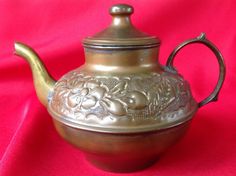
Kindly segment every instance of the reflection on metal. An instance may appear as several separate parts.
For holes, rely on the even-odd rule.
[[[174,123],[175,122],[186,121],[186,114],[194,113],[196,109],[196,104],[191,95],[188,83],[185,81],[178,75],[171,74],[167,72],[159,73],[138,74],[126,76],[97,76],[90,73],[83,72],[78,69],[67,74],[60,79],[55,86],[54,92],[50,102],[49,110],[56,115],[59,120],[66,120],[74,123],[90,125],[92,131],[94,126],[100,127],[101,131],[106,131],[108,126],[113,132],[112,126],[115,129],[117,125],[122,131],[121,132],[128,131],[127,126],[137,127],[136,133],[140,130],[139,126],[145,125],[147,131],[151,131],[155,123],[155,129],[168,127],[170,122]]]
[[[225,68],[222,56],[217,48],[203,35],[195,39],[188,40],[177,47],[171,54],[167,62],[167,66],[163,66],[159,64],[158,59],[160,40],[154,36],[150,36],[136,29],[131,22],[130,16],[133,12],[133,7],[125,4],[113,5],[110,11],[112,18],[111,25],[107,28],[91,37],[87,37],[83,42],[86,62],[83,66],[66,74],[56,83],[48,73],[36,53],[30,48],[23,44],[19,43],[15,44],[16,53],[26,59],[30,65],[33,73],[35,87],[39,100],[47,107],[50,114],[52,115],[54,124],[58,132],[63,138],[79,148],[85,153],[88,160],[95,165],[102,169],[114,172],[130,172],[145,168],[155,162],[159,155],[176,142],[184,135],[190,123],[193,116],[199,107],[216,100],[224,80],[225,74]],[[181,48],[192,43],[202,43],[212,50],[218,60],[220,69],[219,80],[212,94],[202,101],[197,104],[192,96],[188,83],[178,73],[173,66],[173,61],[175,56]]]

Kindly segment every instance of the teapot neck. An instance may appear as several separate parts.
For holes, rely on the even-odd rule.
[[[123,28],[121,27],[125,28],[123,27],[133,28],[133,26],[130,20],[130,17],[128,16],[114,16],[112,20],[111,27],[115,28],[113,27]]]
[[[94,72],[113,73],[120,73],[129,74],[143,72],[148,72],[152,71],[159,72],[163,71],[158,61],[159,47],[156,47],[152,48],[139,49],[117,50],[105,50],[97,49],[85,48],[85,65],[84,69]]]

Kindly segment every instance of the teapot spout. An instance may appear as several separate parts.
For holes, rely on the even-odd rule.
[[[53,88],[55,84],[55,81],[48,72],[44,65],[40,59],[38,55],[33,49],[28,46],[24,44],[19,42],[15,42],[14,46],[15,48],[15,54],[24,58],[29,64],[31,68],[33,76],[34,84],[38,98],[43,105],[46,106],[47,106],[48,102],[48,97],[49,93],[53,91]]]

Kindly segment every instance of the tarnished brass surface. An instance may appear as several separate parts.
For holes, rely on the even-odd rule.
[[[157,73],[163,72],[163,68],[160,65],[157,60],[159,52],[158,48],[154,47],[156,48],[137,49],[127,50],[110,50],[104,49],[102,50],[86,48],[85,51],[85,59],[86,61],[84,67],[83,65],[83,69],[89,72],[101,74],[114,75],[121,74],[125,75],[130,74],[142,73],[147,72],[159,72]]]
[[[88,48],[105,49],[103,48],[110,49],[127,49],[136,48],[134,49],[141,48],[146,48],[155,47],[159,45],[160,44],[160,40],[154,36],[150,36],[147,34],[142,32],[135,28],[131,22],[130,17],[130,16],[133,12],[133,7],[124,4],[120,4],[118,5],[112,6],[110,10],[110,14],[112,17],[112,21],[109,27],[91,37],[88,37],[83,40],[84,47]]]
[[[139,31],[132,25],[129,15],[133,12],[132,6],[122,5],[118,5],[110,8],[110,13],[113,17],[112,24],[106,29],[83,41],[85,49],[85,65],[65,75],[56,83],[54,91],[50,99],[48,110],[54,118],[68,125],[76,128],[99,132],[116,133],[131,133],[158,130],[175,126],[189,120],[197,110],[197,104],[193,98],[188,84],[180,75],[169,72],[163,67],[158,62],[159,45],[160,41]]]
[[[83,42],[85,50],[85,64],[79,68],[73,70],[66,74],[60,79],[56,83],[48,73],[37,55],[32,49],[25,45],[20,43],[15,44],[16,53],[26,59],[29,63],[33,72],[34,82],[37,94],[40,100],[48,109],[53,118],[54,124],[59,134],[65,139],[83,151],[90,162],[102,169],[115,172],[130,172],[144,168],[156,161],[160,154],[176,142],[183,136],[187,129],[193,116],[199,107],[216,100],[225,78],[225,67],[222,56],[219,51],[213,43],[206,39],[205,35],[186,41],[178,46],[171,54],[167,61],[166,66],[160,65],[158,59],[160,41],[157,37],[150,36],[136,29],[130,21],[130,16],[133,12],[133,7],[123,4],[119,4],[113,6],[110,10],[112,21],[111,25],[107,28],[91,37],[87,37]],[[189,85],[177,71],[173,66],[174,57],[180,49],[191,43],[200,43],[206,45],[215,55],[219,64],[219,80],[214,90],[209,96],[199,103],[196,102],[192,96]]]
[[[120,133],[147,131],[151,131],[166,128],[180,124],[190,119],[197,109],[197,104],[192,97],[188,83],[182,79],[182,77],[178,75],[166,72],[157,73],[152,71],[148,73],[111,76],[99,74],[95,74],[78,69],[67,74],[58,81],[55,86],[54,91],[49,104],[48,109],[54,118],[70,126],[93,131]]]
[[[82,130],[65,125],[65,124],[54,119],[54,124],[58,132],[64,139],[80,149],[82,151],[83,151],[87,159],[96,166],[104,170],[115,172],[130,172],[139,170],[149,166],[155,162],[160,156],[164,152],[183,137],[189,127],[190,121],[184,123],[173,128],[170,128],[166,130],[157,130],[152,132],[148,132],[129,134],[98,133],[85,130]]]
[[[217,59],[219,66],[219,75],[217,84],[214,89],[212,93],[207,97],[205,99],[198,103],[198,107],[201,107],[211,102],[217,101],[218,100],[218,96],[223,84],[225,77],[226,71],[224,62],[223,57],[220,52],[214,44],[207,39],[205,33],[200,33],[202,34],[198,37],[194,39],[189,39],[191,40],[186,41],[181,44],[172,52],[167,61],[167,68],[175,72],[176,71],[173,66],[173,63],[175,55],[184,47],[187,45],[194,43],[199,43],[204,45],[208,47],[215,55]]]
[[[16,42],[15,45],[15,53],[25,59],[30,65],[33,75],[35,89],[39,100],[45,106],[47,106],[48,102],[48,94],[53,91],[53,86],[54,88],[55,81],[50,75],[47,71],[44,65],[41,61],[39,57],[35,51],[31,48],[26,45],[19,42]]]

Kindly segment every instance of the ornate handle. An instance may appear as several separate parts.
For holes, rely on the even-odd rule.
[[[223,58],[220,52],[214,44],[207,39],[204,33],[203,32],[200,36],[194,39],[191,39],[186,41],[182,43],[177,47],[175,49],[170,55],[167,61],[166,65],[169,70],[176,72],[175,67],[174,69],[173,64],[174,58],[179,51],[185,46],[189,44],[196,43],[200,43],[206,45],[215,55],[218,61],[220,70],[217,84],[213,91],[210,95],[200,102],[198,103],[198,107],[202,107],[202,106],[207,104],[210,102],[217,101],[219,92],[221,88],[225,78],[225,67]]]

